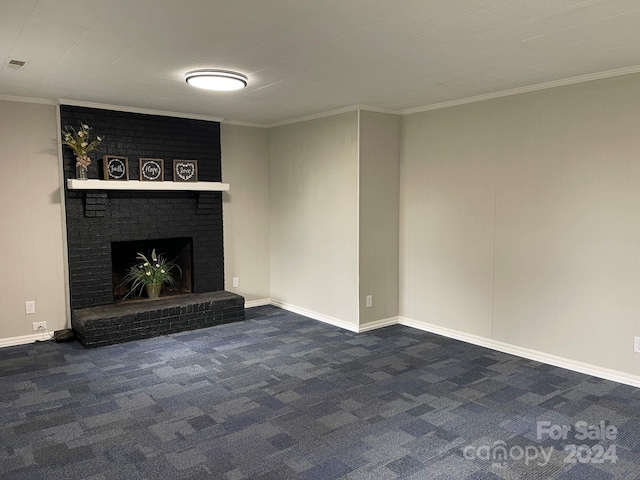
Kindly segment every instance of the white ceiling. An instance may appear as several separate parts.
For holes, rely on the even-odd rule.
[[[64,99],[218,117],[233,121],[269,125],[296,118],[355,105],[402,113],[443,103],[613,70],[631,71],[640,64],[640,0],[103,0],[0,0],[0,95],[57,100]],[[249,76],[249,87],[239,92],[218,93],[194,89],[184,82],[185,71],[209,67],[237,70]],[[25,67],[18,70],[7,65],[11,59],[26,61]]]

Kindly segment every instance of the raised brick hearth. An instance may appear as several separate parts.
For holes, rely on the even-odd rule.
[[[244,320],[244,297],[228,292],[223,291],[201,294],[183,295],[152,300],[141,300],[73,310],[72,327],[79,342],[86,347],[97,347],[158,336],[188,330],[192,330]]]

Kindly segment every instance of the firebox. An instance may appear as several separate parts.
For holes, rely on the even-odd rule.
[[[132,266],[139,264],[137,257],[140,253],[151,259],[151,254],[155,249],[156,255],[161,255],[167,260],[175,263],[178,267],[175,271],[174,279],[176,283],[174,287],[164,286],[161,296],[167,296],[192,292],[192,237],[181,238],[148,239],[144,240],[111,242],[112,280],[114,301],[122,301],[125,297],[134,299],[136,295],[129,295],[130,289],[128,285],[123,284],[123,278]]]

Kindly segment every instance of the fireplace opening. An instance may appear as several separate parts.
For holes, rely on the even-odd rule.
[[[136,256],[141,253],[150,258],[151,252],[155,249],[157,255],[162,255],[166,260],[175,262],[181,270],[176,270],[175,280],[177,284],[172,287],[164,286],[160,296],[169,296],[192,292],[193,281],[192,238],[175,238],[153,239],[131,241],[111,242],[113,294],[114,302],[122,301],[130,291],[129,285],[123,285],[123,279],[131,267],[140,263]],[[132,294],[128,296],[126,300],[138,298]]]

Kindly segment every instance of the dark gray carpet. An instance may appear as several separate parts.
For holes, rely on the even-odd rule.
[[[250,309],[244,322],[85,351],[78,343],[44,343],[0,349],[0,478],[5,479],[95,479],[231,479],[450,479],[640,479],[640,390],[399,326],[356,335],[270,306]],[[551,438],[565,427],[565,438]],[[539,435],[539,425],[549,427]],[[583,439],[583,429],[592,437]]]

